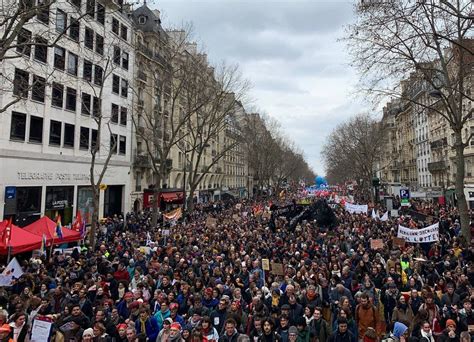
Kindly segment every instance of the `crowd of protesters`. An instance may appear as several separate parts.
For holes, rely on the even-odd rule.
[[[97,248],[93,251],[86,243],[69,255],[56,254],[36,257],[19,256],[25,273],[9,287],[0,288],[0,341],[29,341],[34,320],[44,316],[54,322],[50,341],[83,341],[234,342],[241,341],[264,342],[375,342],[383,340],[391,342],[473,342],[474,330],[474,269],[473,246],[459,238],[459,227],[456,209],[437,208],[437,216],[441,219],[438,243],[413,244],[397,247],[392,241],[399,223],[409,226],[424,226],[413,217],[392,218],[384,222],[365,215],[349,214],[341,208],[334,209],[339,223],[331,228],[318,227],[316,222],[301,222],[291,231],[283,218],[270,228],[267,202],[246,201],[228,204],[198,205],[185,222],[168,227],[152,228],[149,212],[135,213],[108,219],[100,229]],[[370,238],[384,239],[383,249],[371,250]],[[217,219],[215,224],[209,224],[209,217]],[[272,267],[268,271],[265,258],[269,260]],[[255,211],[257,205],[264,210]]]

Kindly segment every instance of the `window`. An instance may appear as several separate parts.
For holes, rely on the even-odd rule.
[[[50,123],[50,127],[49,144],[52,145],[56,146],[60,146],[61,140],[62,123],[58,121],[51,120]]]
[[[104,51],[104,40],[103,36],[100,35],[96,33],[96,50],[95,50],[98,54],[103,55]]]
[[[34,58],[39,61],[45,63],[47,62],[48,42],[47,40],[41,37],[37,36],[35,39],[36,45],[35,43],[35,47]]]
[[[119,119],[119,106],[117,104],[113,104],[112,102],[111,113],[111,121],[114,123],[118,123]]]
[[[92,79],[92,66],[93,66],[92,62],[88,61],[89,60],[84,60],[83,74],[83,78],[88,81],[91,81]]]
[[[85,29],[85,34],[84,41],[85,47],[89,48],[89,49],[93,50],[94,46],[94,31],[91,29],[87,27]]]
[[[15,68],[14,83],[14,87],[13,91],[14,95],[21,97],[28,97],[29,87],[29,73],[23,70]]]
[[[17,112],[12,112],[11,126],[10,135],[10,139],[13,140],[19,140],[24,141],[25,139],[26,125],[26,114]]]
[[[127,70],[129,69],[129,54],[126,52],[122,52],[122,67]]]
[[[60,47],[57,47],[57,45],[54,49],[54,67],[61,70],[64,70],[65,66],[65,49]]]
[[[94,17],[95,11],[95,0],[87,0],[86,3],[86,13],[93,17]]]
[[[96,129],[92,129],[91,132],[91,149],[95,149],[99,150],[98,137],[98,131]]]
[[[124,136],[120,136],[119,141],[119,153],[122,154],[126,154],[126,137]]]
[[[80,127],[80,149],[88,149],[89,147],[89,128],[84,127]]]
[[[113,61],[115,64],[120,65],[121,63],[121,51],[119,47],[115,46],[114,45],[114,50]]]
[[[30,142],[42,143],[43,127],[43,118],[34,116],[31,116],[30,119],[29,143]]]
[[[81,7],[81,0],[70,0],[71,3],[75,6],[80,9]]]
[[[94,83],[97,85],[101,86],[103,81],[103,70],[101,66],[95,65],[94,68]]]
[[[139,16],[138,20],[139,24],[143,24],[142,25],[146,23],[147,19],[147,17],[142,15],[140,16]]]
[[[96,117],[100,116],[101,112],[101,103],[100,98],[94,96],[93,101],[93,115]]]
[[[45,101],[45,91],[46,83],[45,78],[35,75],[33,75],[32,96],[32,100],[43,102]]]
[[[62,108],[63,106],[64,86],[61,84],[54,82],[53,81],[52,92],[52,106],[58,107]]]
[[[119,35],[119,22],[116,18],[112,18],[112,32],[118,35]]]
[[[77,76],[78,68],[78,56],[70,52],[68,52],[68,57],[67,72],[73,75]]]
[[[121,86],[122,84],[121,91],[121,96],[126,97],[128,96],[128,81],[123,79],[122,80]]]
[[[16,51],[19,53],[29,57],[31,53],[32,34],[31,31],[21,28],[20,32],[18,33],[17,40],[17,44]]]
[[[105,24],[105,8],[102,4],[98,3],[97,4],[97,16],[96,18],[99,23],[103,25]]]
[[[59,9],[57,10],[56,19],[56,31],[60,32],[61,33],[65,32],[67,25],[67,14],[63,11]]]
[[[124,25],[122,23],[121,28],[121,35],[122,39],[127,40],[128,32],[128,28]]]
[[[75,126],[72,124],[67,124],[66,122],[64,129],[64,141],[63,146],[66,147],[74,147],[75,135]]]
[[[112,153],[113,154],[117,154],[118,137],[117,134],[111,134],[110,143],[110,149]]]
[[[120,77],[114,74],[113,77],[112,92],[118,94],[119,94],[120,90]]]
[[[67,86],[66,99],[66,108],[67,110],[76,111],[76,105],[77,93],[76,89],[75,89],[68,87]]]
[[[72,18],[71,17],[71,22],[69,28],[69,37],[78,42],[79,41],[80,25],[79,20]]]
[[[49,25],[49,3],[45,4],[45,2],[43,1],[38,1],[37,10],[37,20],[45,24]]]
[[[82,95],[82,100],[81,113],[85,115],[90,115],[91,101],[91,95],[83,92]]]
[[[121,125],[125,125],[126,127],[127,123],[127,108],[125,107],[121,107],[120,118],[120,123]]]

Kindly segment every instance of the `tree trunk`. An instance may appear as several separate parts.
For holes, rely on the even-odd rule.
[[[162,177],[158,176],[157,177],[154,186],[153,196],[152,215],[152,226],[153,228],[157,227],[158,222],[159,210],[159,205],[161,193],[160,194],[161,185],[161,181]]]
[[[97,228],[99,217],[99,209],[100,191],[101,190],[97,191],[95,190],[97,189],[93,190],[93,213],[91,219],[90,239],[90,246],[93,251],[95,250],[96,246],[96,242]]]
[[[186,211],[187,213],[191,213],[193,211],[194,207],[194,198],[193,196],[196,189],[196,186],[191,186],[190,189],[189,194],[185,200],[186,200]]]
[[[467,203],[464,191],[465,160],[464,159],[464,146],[462,142],[462,129],[454,129],[455,137],[456,167],[455,190],[457,200],[457,207],[460,215],[461,231],[461,236],[465,239],[465,243],[470,244],[471,238],[470,223]]]

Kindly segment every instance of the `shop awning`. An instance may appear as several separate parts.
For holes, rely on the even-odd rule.
[[[183,193],[181,192],[171,192],[167,193],[161,193],[161,197],[163,201],[168,202],[175,202],[182,201],[183,197]]]
[[[41,247],[42,238],[12,224],[11,231],[11,239],[10,243],[11,249],[11,255],[32,251]],[[0,255],[7,255],[8,251],[7,247],[2,240],[0,242]],[[0,224],[0,232],[7,228],[7,221],[2,221]]]
[[[60,241],[56,235],[56,223],[47,216],[43,216],[43,217],[29,225],[24,228],[27,231],[38,236],[42,239],[43,233],[46,238],[46,243],[48,247],[52,244],[61,244],[71,242],[79,241],[81,238],[80,233],[64,227],[62,229],[63,238]]]

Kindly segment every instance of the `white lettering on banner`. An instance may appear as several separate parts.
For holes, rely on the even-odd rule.
[[[353,213],[364,213],[366,214],[368,210],[368,205],[357,205],[345,202],[345,210],[352,214]]]
[[[402,238],[407,242],[416,243],[430,243],[439,240],[439,222],[429,226],[425,228],[419,229],[412,229],[399,225],[397,237]]]
[[[85,173],[69,173],[55,172],[57,173],[49,172],[17,172],[17,178],[20,180],[53,180],[62,182],[75,181],[89,181],[89,174]]]

